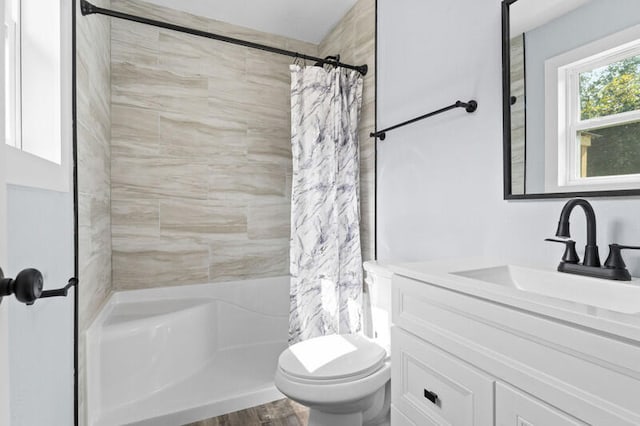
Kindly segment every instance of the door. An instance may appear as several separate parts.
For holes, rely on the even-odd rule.
[[[9,358],[8,335],[9,324],[8,321],[8,303],[0,304],[0,426],[4,426],[9,425]],[[0,264],[5,265],[7,260],[6,253],[6,187],[4,175],[6,169],[5,162],[4,143],[0,143]],[[4,134],[4,101],[2,104],[3,108],[0,117],[0,134]],[[0,72],[3,76],[3,71],[4,67],[0,67]],[[4,95],[4,84],[0,89]],[[0,57],[4,57],[3,51]]]
[[[74,290],[70,289],[67,297],[38,298],[33,305],[27,305],[18,301],[14,295],[4,297],[0,305],[2,310],[1,323],[4,350],[3,361],[4,404],[9,407],[2,411],[9,414],[9,420],[3,419],[6,425],[14,426],[51,425],[74,425]],[[73,235],[73,194],[16,185],[4,180],[5,195],[3,213],[6,219],[6,230],[3,235],[6,242],[5,262],[2,266],[6,276],[15,278],[21,270],[32,267],[42,272],[45,290],[53,290],[64,286],[74,274]]]
[[[41,271],[44,277],[44,290],[63,288],[74,274],[74,207],[71,146],[71,61],[65,61],[61,66],[61,97],[59,105],[61,120],[60,142],[61,160],[56,164],[7,145],[5,141],[5,112],[7,108],[5,88],[5,43],[0,43],[0,136],[0,247],[0,264],[5,276],[14,278],[22,269],[33,267]],[[54,297],[37,300],[31,307],[18,302],[13,295],[4,297],[0,303],[0,426],[74,425],[74,320],[75,292],[72,288],[66,297]],[[62,43],[70,46],[70,9],[60,13],[68,15],[69,33],[62,36]],[[0,17],[4,23],[5,6],[9,0],[1,0],[0,5]],[[7,38],[7,27],[2,25],[3,39]],[[34,3],[25,3],[25,9]]]

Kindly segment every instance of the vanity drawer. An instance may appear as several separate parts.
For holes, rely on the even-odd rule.
[[[587,424],[546,404],[534,397],[526,394],[508,385],[496,381],[496,426],[544,426],[548,425],[561,426],[585,426]]]
[[[450,425],[462,426],[473,425],[480,426],[493,425],[493,379],[480,371],[432,345],[396,327],[392,327],[392,402],[411,422],[421,425]]]

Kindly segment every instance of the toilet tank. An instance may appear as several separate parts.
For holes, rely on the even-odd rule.
[[[388,351],[390,347],[391,307],[391,285],[392,273],[383,265],[375,261],[368,261],[363,263],[364,273],[364,307],[363,311],[364,317],[363,326],[365,335],[373,339]]]

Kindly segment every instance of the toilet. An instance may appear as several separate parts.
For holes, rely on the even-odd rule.
[[[308,426],[381,426],[390,424],[390,357],[391,273],[375,262],[365,262],[363,266],[365,271],[364,320],[364,334],[332,335],[313,338],[293,345],[280,354],[275,377],[275,385],[285,396],[310,408]]]

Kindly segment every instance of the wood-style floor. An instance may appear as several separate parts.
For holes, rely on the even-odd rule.
[[[308,409],[288,399],[282,399],[271,403],[227,414],[214,418],[193,423],[185,426],[306,426],[308,421]]]

